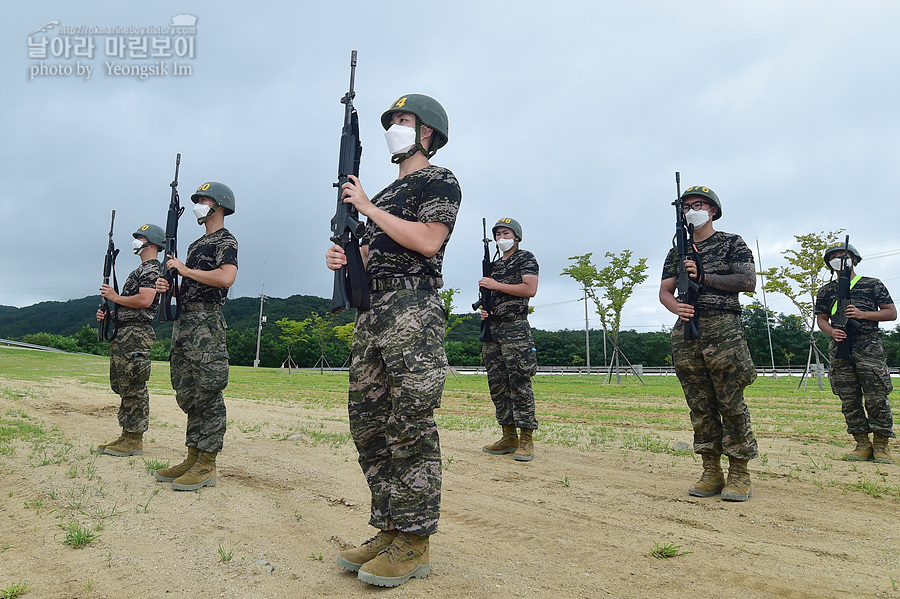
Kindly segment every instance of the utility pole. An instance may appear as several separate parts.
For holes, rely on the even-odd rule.
[[[263,292],[264,290],[264,283],[260,295],[260,308],[259,319],[258,334],[256,348],[256,354],[253,366],[258,368],[260,361],[260,344],[263,325],[266,321],[266,317],[263,314],[263,308],[265,297]]]
[[[775,367],[774,356],[770,326],[764,286],[765,284],[765,280],[764,275],[761,275],[762,284],[761,288],[765,317],[770,352],[770,356],[772,365],[772,377],[773,379],[777,377]],[[760,262],[760,273],[764,270],[761,263],[761,253],[759,247],[758,238],[756,239],[757,251]]]
[[[585,333],[586,355],[586,359],[587,373],[590,374],[591,368],[590,356],[589,333],[588,303],[587,289],[585,286],[584,291],[585,319]]]

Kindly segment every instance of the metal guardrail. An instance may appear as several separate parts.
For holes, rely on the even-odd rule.
[[[93,356],[96,355],[84,352],[71,352],[62,349],[39,345],[4,339],[0,339],[0,345],[6,345],[42,351],[76,354],[81,355]]]
[[[608,367],[593,367],[589,368],[574,366],[539,366],[536,375],[581,375],[606,376],[609,372]],[[675,376],[674,367],[647,367],[640,364],[633,367],[620,367],[618,375],[627,376],[635,374],[642,376]],[[4,339],[0,339],[0,344],[9,345],[31,349],[65,353],[73,353],[60,349]],[[805,367],[777,367],[774,372],[775,377],[800,377],[806,371]],[[449,366],[455,374],[487,374],[484,366]],[[772,376],[774,371],[770,368],[757,367],[758,376]],[[321,371],[320,367],[310,368],[302,368],[297,367],[282,370],[293,371]],[[335,371],[347,371],[348,367],[329,367],[324,370]],[[810,377],[815,377],[815,367],[811,367],[808,373]],[[821,375],[827,379],[827,369],[823,369]],[[617,374],[613,369],[612,374]]]
[[[54,348],[50,347],[32,344],[16,341],[4,339],[0,339],[0,344],[26,348],[31,349],[64,353],[71,353],[58,348]]]

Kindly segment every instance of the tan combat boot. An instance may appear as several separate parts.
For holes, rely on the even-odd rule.
[[[893,461],[889,446],[890,437],[876,433],[874,436],[874,440],[872,448],[873,456],[874,461],[878,463],[893,464]]]
[[[533,429],[526,429],[520,429],[519,446],[513,455],[514,460],[519,461],[529,461],[533,459],[534,455],[534,446],[532,437]]]
[[[105,444],[99,444],[97,447],[97,452],[102,453],[108,447],[112,445],[118,444],[124,440],[127,432],[123,428],[119,437],[113,441]]]
[[[122,440],[106,446],[102,451],[106,454],[122,457],[126,456],[143,455],[142,444],[142,439],[143,433],[137,433],[125,432]]]
[[[341,567],[348,571],[357,572],[362,565],[373,559],[383,550],[390,546],[398,533],[397,529],[389,531],[380,531],[373,537],[363,543],[359,547],[342,551],[337,558],[337,564]]]
[[[843,459],[850,461],[868,461],[873,459],[873,446],[869,439],[868,434],[853,434],[857,444],[855,449],[847,454]]]
[[[177,478],[188,472],[197,460],[199,455],[199,450],[194,447],[188,447],[188,454],[185,460],[181,463],[173,467],[167,468],[159,469],[154,472],[154,477],[161,482],[172,482]]]
[[[494,443],[487,445],[482,448],[483,452],[491,454],[500,455],[515,452],[519,445],[519,440],[515,425],[502,425],[503,434],[501,438]]]
[[[173,490],[196,490],[206,486],[215,486],[217,481],[216,462],[217,453],[200,451],[197,460],[186,473],[175,479],[172,483]]]
[[[691,496],[704,497],[709,497],[714,495],[720,493],[725,486],[725,477],[720,462],[720,455],[711,453],[701,453],[703,465],[703,472],[699,480],[688,489]]]
[[[752,495],[751,481],[747,466],[748,460],[737,459],[729,456],[729,467],[726,486],[721,490],[721,496],[723,500],[730,501],[747,501]]]
[[[358,572],[358,579],[369,584],[384,587],[395,587],[406,583],[411,578],[423,578],[428,576],[430,572],[430,557],[428,536],[416,536],[401,531],[389,546],[382,550],[378,555],[361,566]]]

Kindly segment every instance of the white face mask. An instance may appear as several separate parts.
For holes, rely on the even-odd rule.
[[[211,207],[204,204],[196,203],[192,209],[192,211],[196,218],[197,218],[198,224],[204,224],[204,223],[210,212]]]
[[[145,242],[144,242],[136,238],[132,241],[133,253],[137,256],[145,246]]]
[[[517,241],[514,239],[498,239],[497,242],[498,248],[504,253],[512,248]]]
[[[841,258],[834,258],[829,261],[830,266],[833,271],[838,272],[842,269],[842,262],[844,262],[848,265],[852,265],[851,260],[847,259],[842,260]]]
[[[684,216],[687,223],[692,225],[696,228],[702,227],[709,219],[709,212],[703,209],[697,210],[690,209]]]
[[[385,137],[389,151],[392,155],[403,154],[407,152],[415,146],[416,134],[414,128],[395,124],[385,131]]]

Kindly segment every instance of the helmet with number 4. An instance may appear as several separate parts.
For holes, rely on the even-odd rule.
[[[418,126],[416,132],[416,145],[428,159],[439,149],[447,144],[448,138],[448,117],[442,105],[429,96],[418,94],[407,94],[397,99],[381,116],[381,122],[385,131],[391,127],[391,114],[399,112],[409,113],[416,116],[419,124],[423,124],[434,130],[432,141],[428,151],[422,146]]]
[[[492,228],[492,235],[496,236],[496,230],[502,227],[506,227],[514,231],[517,241],[521,242],[523,237],[523,231],[521,226],[517,220],[507,217],[499,219]]]
[[[853,258],[853,265],[858,264],[862,259],[862,257],[853,245],[842,241],[843,242],[833,242],[828,245],[823,255],[823,260],[827,268],[831,268],[829,264],[829,256],[838,251],[847,251]]]
[[[134,239],[140,236],[145,237],[149,243],[156,245],[162,250],[165,248],[165,233],[161,227],[151,224],[143,224],[132,234]]]
[[[707,200],[717,208],[717,214],[711,218],[712,220],[716,220],[722,216],[722,205],[716,193],[708,187],[700,186],[696,186],[688,188],[684,191],[681,197],[682,203],[687,197],[694,196],[699,196]]]
[[[191,199],[194,203],[198,203],[201,197],[209,197],[213,199],[217,205],[225,208],[225,215],[229,215],[235,213],[235,198],[233,192],[227,185],[217,182],[205,182],[198,187],[195,193],[191,195]]]

